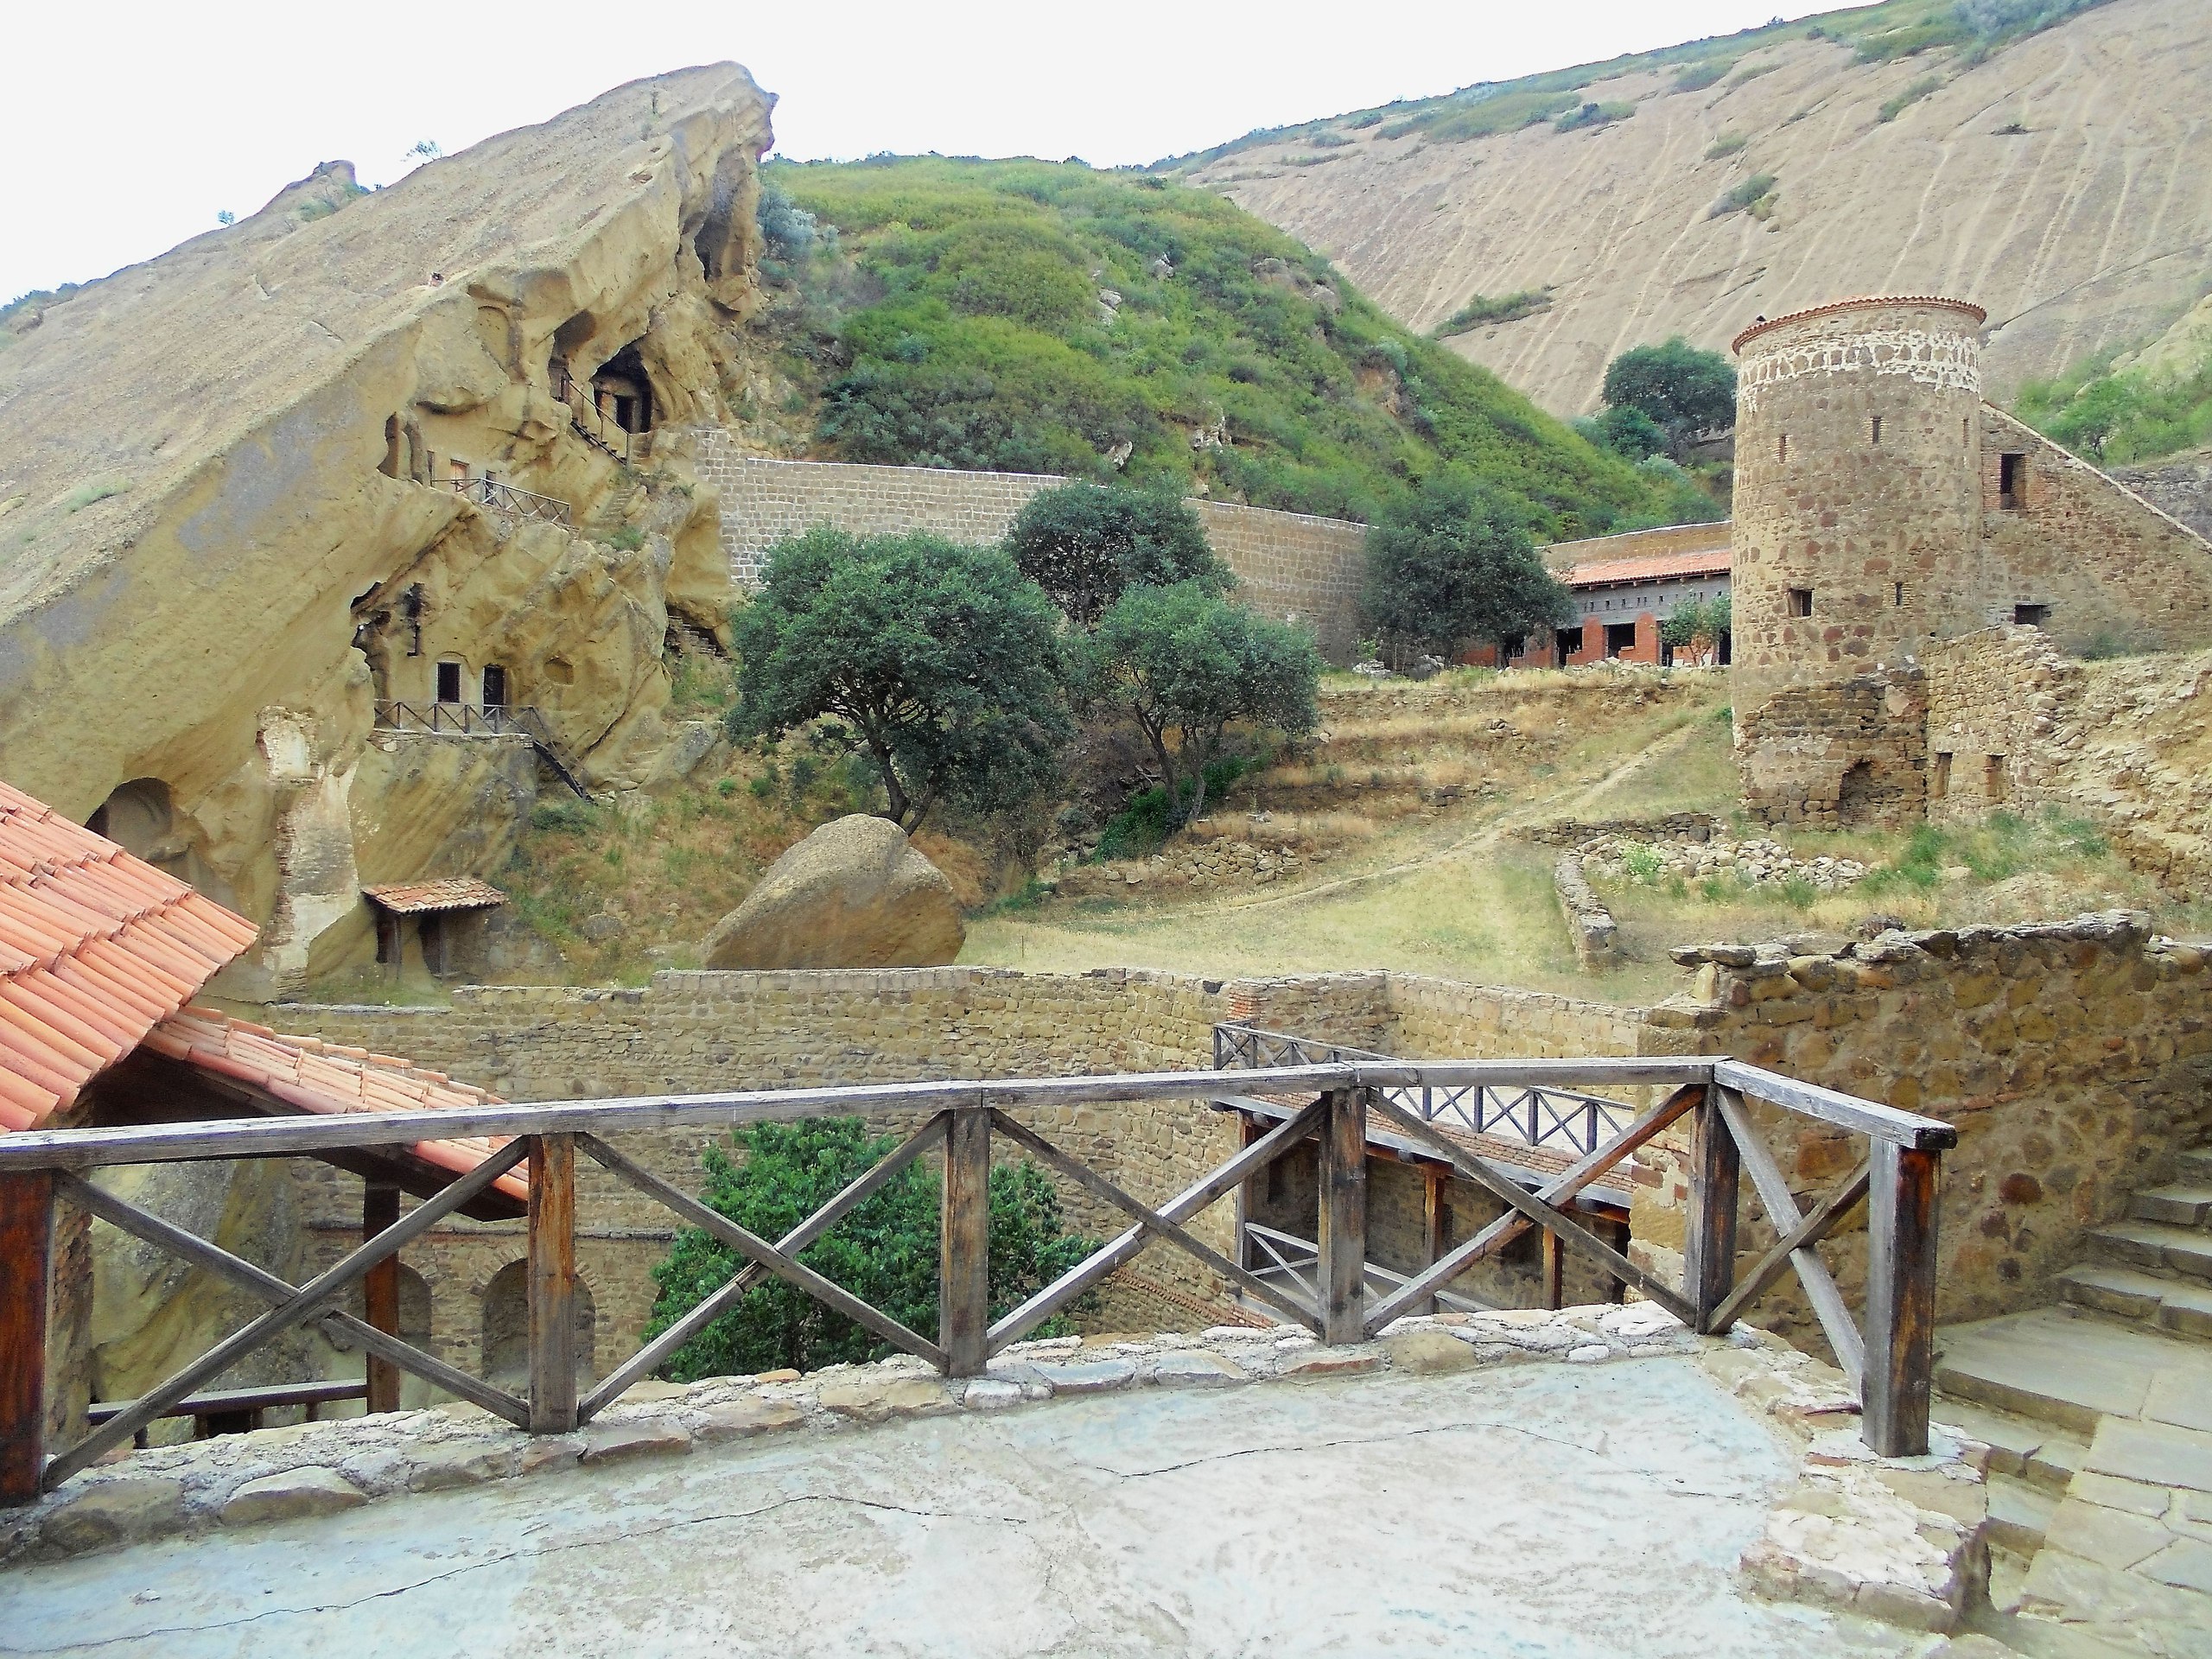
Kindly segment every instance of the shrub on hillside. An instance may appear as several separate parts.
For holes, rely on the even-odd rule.
[[[1205,582],[1192,581],[1166,587],[1131,587],[1104,612],[1092,633],[1075,646],[1077,696],[1081,706],[1128,720],[1142,735],[1160,771],[1172,829],[1203,810],[1208,791],[1207,772],[1232,723],[1294,738],[1306,735],[1318,725],[1317,690],[1321,661],[1309,632],[1265,619],[1227,600]]]
[[[1126,588],[1137,585],[1165,586],[1195,580],[1224,594],[1232,582],[1228,569],[1213,555],[1196,511],[1170,491],[1078,483],[1044,489],[1024,504],[1007,532],[1006,546],[1021,573],[1038,584],[1078,628],[1089,628]]]
[[[1469,480],[1446,478],[1430,482],[1395,500],[1368,532],[1363,608],[1382,640],[1398,654],[1423,651],[1450,659],[1471,641],[1502,645],[1531,631],[1565,622],[1573,610],[1567,590],[1545,568],[1526,529],[1501,500]]]
[[[1005,810],[1033,797],[1056,775],[1058,753],[1073,734],[1065,697],[1062,654],[1052,603],[1001,549],[961,546],[923,532],[859,538],[823,525],[768,550],[759,594],[733,617],[738,696],[725,724],[733,739],[772,739],[810,722],[869,760],[887,791],[887,816],[912,833],[941,799],[981,811]]]
[[[1608,449],[1638,463],[1662,452],[1667,447],[1667,435],[1663,429],[1640,408],[1631,404],[1605,410],[1599,416],[1577,418],[1573,423],[1576,430],[1593,443]]]
[[[1618,356],[1608,366],[1603,381],[1603,397],[1610,409],[1632,408],[1641,411],[1664,433],[1669,453],[1679,459],[1699,433],[1724,430],[1733,426],[1737,373],[1720,353],[1692,348],[1681,336],[1674,336],[1662,345],[1634,348]]]
[[[1434,329],[1434,336],[1440,339],[1464,333],[1479,326],[1516,321],[1547,311],[1551,308],[1553,288],[1548,284],[1537,289],[1525,289],[1497,297],[1477,294]]]
[[[869,1138],[861,1118],[827,1118],[789,1125],[762,1123],[731,1135],[735,1160],[720,1146],[707,1148],[705,1204],[766,1239],[779,1238],[897,1147],[894,1137]],[[932,1339],[938,1332],[940,1249],[940,1179],[925,1160],[917,1160],[850,1211],[830,1233],[798,1254],[800,1261],[876,1309]],[[766,1277],[670,1357],[660,1375],[677,1382],[788,1368],[807,1370],[882,1357],[893,1351],[880,1339],[780,1279]],[[989,1313],[997,1319],[1097,1249],[1097,1241],[1067,1231],[1053,1185],[1037,1166],[1026,1161],[992,1168],[988,1184]],[[745,1263],[735,1252],[701,1229],[684,1228],[653,1274],[658,1292],[646,1337],[658,1335],[728,1281]],[[1031,1334],[1060,1335],[1069,1322],[1058,1315]]]

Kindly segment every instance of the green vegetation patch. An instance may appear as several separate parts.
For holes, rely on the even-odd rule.
[[[1716,139],[1705,151],[1705,159],[1708,161],[1718,160],[1739,153],[1748,146],[1749,139],[1745,134],[1728,134]]]
[[[1945,83],[1941,75],[1927,75],[1916,79],[1883,103],[1878,109],[1878,120],[1885,124],[1893,120],[1907,108],[1940,89]]]
[[[2056,378],[2031,381],[2021,386],[2013,413],[2065,448],[2106,465],[2148,461],[2212,442],[2212,353],[2189,366],[2162,371],[2114,368],[2112,353],[2094,357]]]
[[[1721,195],[1708,212],[1708,218],[1718,218],[1741,212],[1763,219],[1771,215],[1778,178],[1775,175],[1761,173],[1743,181]]]
[[[769,325],[787,341],[781,366],[817,410],[812,452],[826,459],[1115,478],[1281,509],[1365,520],[1392,496],[1447,465],[1470,469],[1512,502],[1540,539],[1563,538],[1672,521],[1692,508],[1672,486],[1592,447],[1486,372],[1390,321],[1318,256],[1222,198],[1154,175],[1102,172],[1077,164],[929,158],[768,167],[769,196],[804,214],[807,234],[779,242]]]
[[[1437,339],[1463,334],[1480,326],[1518,321],[1549,310],[1552,304],[1553,286],[1549,285],[1496,296],[1477,294],[1433,331]]]
[[[1554,122],[1554,130],[1563,133],[1611,124],[1632,117],[1636,111],[1633,102],[1586,102]]]

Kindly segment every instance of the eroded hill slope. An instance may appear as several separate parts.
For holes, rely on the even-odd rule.
[[[1605,364],[1622,348],[1677,334],[1717,348],[1752,320],[1855,293],[1933,290],[1974,298],[1991,312],[1985,373],[1993,395],[2158,334],[2200,296],[2212,261],[2212,10],[2197,0],[2112,0],[1984,58],[1954,46],[1869,62],[1829,19],[1760,31],[1706,85],[1676,57],[1530,99],[1534,124],[1455,140],[1449,120],[1417,128],[1392,111],[1324,123],[1203,160],[1192,175],[1326,252],[1386,310],[1422,330],[1437,326],[1474,296],[1543,295],[1529,314],[1453,336],[1451,345],[1559,413],[1592,407]],[[1715,211],[1725,197],[1768,177],[1772,186],[1753,211]]]

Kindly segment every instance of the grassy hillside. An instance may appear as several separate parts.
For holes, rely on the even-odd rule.
[[[1224,145],[1157,162],[1159,169],[1187,173],[1246,149],[1301,139],[1325,149],[1342,145],[1350,133],[1380,125],[1384,138],[1419,134],[1437,142],[1462,141],[1551,121],[1562,131],[1610,124],[1634,114],[1633,105],[1588,103],[1580,95],[1586,86],[1640,71],[1672,70],[1680,92],[1700,92],[1726,79],[1741,58],[1784,39],[1825,38],[1852,48],[1861,62],[1884,62],[1939,53],[1973,63],[2107,0],[1884,0],[1883,3],[1840,10],[1793,22],[1784,22],[1502,82],[1479,82],[1434,99],[1406,100],[1296,125],[1255,130]]]
[[[768,167],[764,270],[773,298],[762,323],[779,341],[782,391],[761,426],[802,431],[808,454],[849,461],[1124,476],[1268,507],[1365,518],[1387,495],[1449,463],[1470,467],[1519,504],[1540,536],[1565,537],[1719,515],[1714,504],[1663,468],[1636,468],[1594,448],[1495,378],[1389,320],[1313,252],[1223,199],[1158,176],[1041,162],[926,158]]]
[[[2133,353],[2093,356],[2060,377],[2024,384],[2013,412],[2061,444],[2100,463],[2117,465],[2157,460],[2212,442],[2212,297],[2207,297],[2157,340]]]

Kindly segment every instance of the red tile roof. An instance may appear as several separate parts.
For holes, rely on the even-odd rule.
[[[1732,568],[1732,550],[1726,543],[1713,550],[1672,553],[1575,565],[1565,577],[1569,588],[1579,588],[1649,581],[1691,579],[1730,575]]]
[[[222,1077],[244,1082],[302,1111],[326,1114],[497,1104],[500,1098],[409,1061],[305,1037],[289,1036],[203,1007],[190,1007],[162,1021],[145,1039],[146,1047]],[[466,1173],[506,1142],[506,1137],[473,1137],[414,1143],[416,1156],[455,1173]],[[527,1198],[527,1177],[518,1168],[498,1178],[493,1186],[517,1198]]]
[[[134,1050],[150,1028],[182,1006],[257,937],[256,927],[178,880],[3,783],[0,783],[0,1130],[29,1129],[73,1103],[90,1078]]]
[[[474,877],[440,879],[420,883],[389,884],[362,889],[365,896],[380,907],[394,913],[403,914],[498,906],[505,904],[507,897],[503,891]]]

